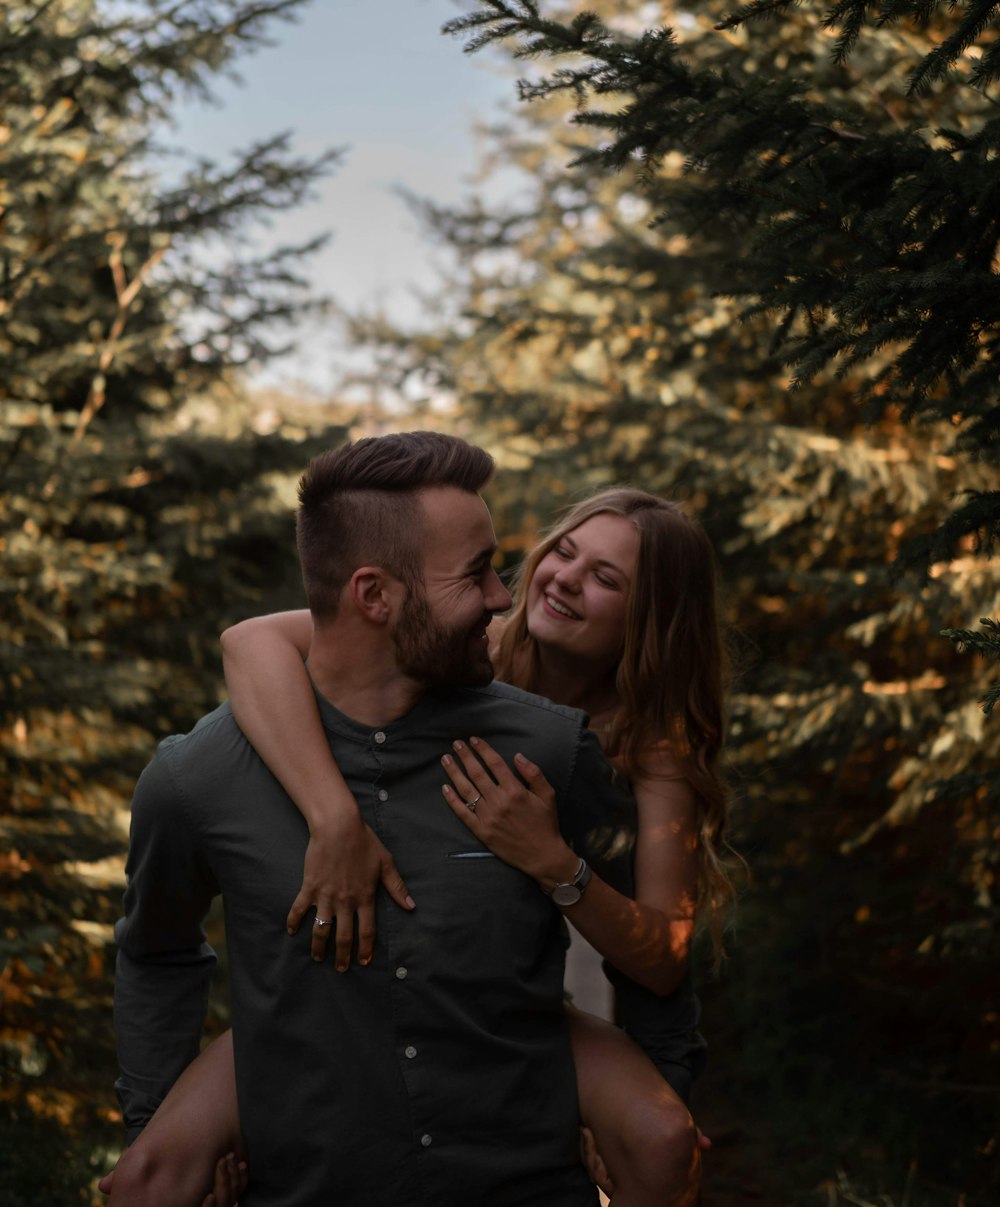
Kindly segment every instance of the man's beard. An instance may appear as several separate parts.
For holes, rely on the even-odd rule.
[[[456,687],[485,686],[493,680],[493,669],[486,644],[475,639],[473,635],[476,629],[484,629],[492,617],[487,612],[474,628],[449,628],[436,623],[421,588],[414,588],[409,591],[393,636],[399,669],[409,677],[427,686],[452,686]]]

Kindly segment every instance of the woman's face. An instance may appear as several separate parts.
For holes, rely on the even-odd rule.
[[[578,656],[582,661],[610,669],[620,658],[624,638],[627,604],[639,550],[639,534],[632,521],[609,513],[591,517],[562,537],[540,562],[528,586],[527,624],[529,633],[543,646]]]

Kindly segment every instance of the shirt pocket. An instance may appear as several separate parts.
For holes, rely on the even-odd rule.
[[[499,975],[533,976],[538,963],[551,959],[553,929],[557,932],[559,919],[551,901],[534,880],[481,847],[457,847],[448,851],[441,863],[447,886],[441,898],[442,915],[437,921],[448,934],[446,945],[452,970],[470,980],[492,981]]]

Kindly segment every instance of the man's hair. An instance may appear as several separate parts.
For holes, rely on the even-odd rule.
[[[330,618],[336,613],[340,595],[355,570],[364,564],[377,565],[414,590],[420,582],[421,562],[422,513],[416,493],[431,487],[450,487],[477,494],[490,479],[495,465],[491,455],[457,437],[426,431],[363,438],[318,455],[310,464],[299,482],[299,507],[297,515],[297,543],[307,600],[315,618]]]

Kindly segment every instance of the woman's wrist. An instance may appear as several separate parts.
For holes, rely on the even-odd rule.
[[[363,822],[360,812],[353,798],[344,799],[336,797],[328,798],[321,805],[308,807],[299,806],[312,837],[324,837],[328,835],[336,835],[362,826]]]
[[[560,850],[554,853],[552,858],[547,860],[543,870],[535,873],[534,877],[539,885],[545,892],[550,893],[557,885],[569,883],[573,880],[580,863],[580,856],[564,843]]]

